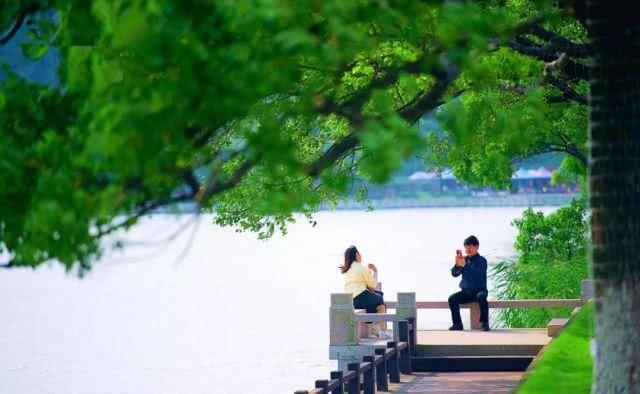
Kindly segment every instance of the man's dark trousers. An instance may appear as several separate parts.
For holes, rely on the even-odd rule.
[[[474,302],[478,302],[480,311],[480,323],[488,324],[488,304],[487,299],[488,293],[486,289],[474,290],[464,289],[451,295],[448,300],[454,326],[462,327],[462,323],[460,313],[460,304]]]

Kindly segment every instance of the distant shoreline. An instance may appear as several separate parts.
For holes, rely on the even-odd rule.
[[[572,199],[579,197],[577,193],[566,194],[554,193],[538,194],[516,194],[481,196],[449,197],[437,197],[426,199],[388,199],[372,200],[368,203],[364,203],[352,200],[339,202],[336,207],[331,207],[327,204],[321,205],[321,210],[365,210],[370,206],[375,209],[429,208],[485,207],[525,207],[564,206],[569,204]]]
[[[455,208],[468,207],[472,208],[493,207],[559,207],[568,205],[573,198],[577,198],[581,195],[577,193],[566,194],[562,193],[542,193],[532,194],[514,194],[479,196],[461,196],[435,197],[419,199],[404,198],[384,199],[376,199],[366,203],[359,202],[354,200],[342,201],[333,207],[326,203],[322,204],[318,210],[322,211],[343,210],[366,210],[371,206],[374,210],[391,209],[436,208]],[[195,202],[179,203],[175,208],[164,208],[153,211],[154,213],[175,214],[196,213]]]

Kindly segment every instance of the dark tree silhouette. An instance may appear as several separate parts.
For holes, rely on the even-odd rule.
[[[597,350],[595,393],[640,393],[640,166],[640,6],[634,1],[621,1],[614,4],[604,0],[593,0],[586,3],[587,24],[594,51],[591,77],[590,120],[590,174],[594,271],[595,285]]]

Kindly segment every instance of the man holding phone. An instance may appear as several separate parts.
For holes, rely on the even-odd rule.
[[[487,299],[488,293],[486,284],[487,280],[487,263],[486,259],[478,254],[479,242],[473,234],[464,240],[465,257],[460,249],[456,251],[455,266],[450,270],[453,277],[463,276],[460,285],[461,291],[453,294],[449,297],[448,301],[451,312],[453,325],[448,329],[454,331],[463,330],[459,305],[471,302],[478,302],[480,310],[480,322],[483,331],[489,331],[488,312],[488,304]]]

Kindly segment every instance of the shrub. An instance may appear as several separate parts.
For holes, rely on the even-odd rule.
[[[516,255],[515,259],[501,262],[494,266],[491,271],[497,299],[579,298],[581,281],[589,276],[587,249],[589,237],[588,214],[585,208],[585,199],[578,199],[548,215],[528,209],[523,213],[522,217],[512,222],[519,232],[514,245]],[[551,317],[566,317],[570,315],[571,308],[533,308],[531,309],[502,309],[497,312],[497,320],[502,324],[509,327],[544,327]]]

